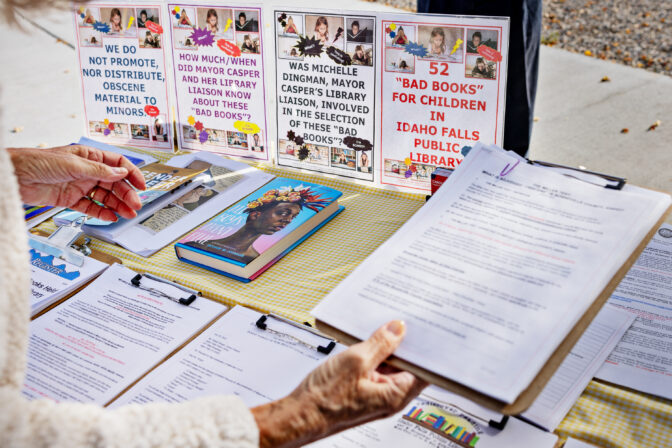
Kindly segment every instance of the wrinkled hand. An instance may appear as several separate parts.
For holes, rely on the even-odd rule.
[[[368,339],[331,358],[310,373],[298,387],[287,398],[251,409],[260,429],[260,446],[265,447],[281,447],[298,446],[372,420],[389,416],[399,411],[426,386],[425,382],[406,372],[381,364],[398,347],[405,333],[405,325],[400,321],[393,321],[379,329]]]
[[[19,184],[19,189],[23,202],[32,205],[49,205],[66,207],[103,220],[117,221],[115,212],[124,218],[133,218],[141,207],[140,199],[129,183],[139,189],[145,190],[145,182],[140,170],[124,157],[118,154],[80,145],[74,145],[47,149],[19,148],[8,149]],[[104,207],[94,203],[91,199],[101,202]]]

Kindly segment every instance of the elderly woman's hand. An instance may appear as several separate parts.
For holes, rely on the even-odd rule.
[[[427,385],[410,373],[397,370],[381,364],[398,347],[405,333],[405,324],[400,321],[393,321],[379,329],[368,339],[331,358],[309,374],[299,386],[286,398],[251,409],[260,429],[260,446],[265,447],[284,447],[299,446],[340,431],[379,418],[389,416],[399,411]]]
[[[50,205],[67,207],[104,220],[117,221],[116,213],[125,218],[133,218],[141,207],[140,199],[129,183],[139,189],[145,189],[145,182],[140,170],[124,157],[119,154],[79,145],[45,149],[23,148],[12,148],[8,149],[19,184],[19,189],[23,202],[32,205]],[[103,208],[92,200],[102,203]]]

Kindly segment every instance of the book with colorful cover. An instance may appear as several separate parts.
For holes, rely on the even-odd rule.
[[[179,259],[242,281],[251,281],[326,223],[344,208],[337,203],[342,192],[324,186],[286,178],[277,178],[235,204],[176,243],[176,252]]]

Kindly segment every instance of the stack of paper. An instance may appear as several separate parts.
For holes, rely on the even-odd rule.
[[[304,378],[311,371],[329,357],[309,346],[325,345],[329,340],[298,327],[275,320],[268,323],[269,330],[263,330],[254,325],[262,314],[240,306],[236,306],[175,355],[154,370],[111,404],[112,408],[131,403],[166,402],[180,402],[207,395],[236,394],[250,407],[279,399],[290,393]],[[346,348],[338,343],[329,355],[336,354]],[[274,373],[269,375],[271,369]]]
[[[515,418],[510,419],[502,430],[491,427],[481,418],[467,412],[459,405],[455,403],[457,396],[436,387],[431,387],[411,402],[404,410],[389,418],[357,427],[309,445],[314,448],[416,448],[435,447],[448,448],[469,447],[486,448],[492,447],[501,448],[517,448],[522,447],[553,448],[559,438],[554,434],[543,431]]]
[[[377,327],[392,319],[405,319],[409,330],[396,355],[408,362],[502,402],[513,403],[530,384],[554,352],[671,205],[670,195],[630,186],[620,190],[608,189],[528,164],[498,148],[476,145],[434,197],[312,311],[317,319],[361,340],[367,338]]]
[[[596,375],[600,379],[666,398],[672,400],[672,320],[672,226],[665,224],[659,228],[651,241],[632,268],[621,282],[609,300],[610,304],[631,314],[636,320]]]
[[[544,388],[530,408],[521,415],[524,419],[533,423],[549,431],[554,431],[574,404],[624,334],[633,322],[634,316],[609,305],[603,308],[585,332]]]

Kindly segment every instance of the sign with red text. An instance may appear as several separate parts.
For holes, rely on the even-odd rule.
[[[169,26],[172,38],[173,67],[176,95],[176,117],[179,148],[187,150],[204,150],[231,156],[268,160],[265,86],[263,56],[262,8],[248,5],[234,5],[190,2],[186,3],[168,3]]]
[[[381,15],[380,36],[382,43],[382,55],[378,59],[381,74],[380,123],[381,144],[378,148],[378,162],[381,168],[377,173],[377,181],[384,186],[419,192],[430,192],[431,173],[439,167],[457,168],[468,150],[477,140],[489,144],[502,144],[506,86],[509,19],[503,18],[403,15]]]
[[[169,150],[173,150],[172,127],[166,64],[166,37],[163,33],[162,3],[89,2],[84,5],[75,7],[74,11],[77,51],[79,59],[83,94],[87,136],[108,143]]]

